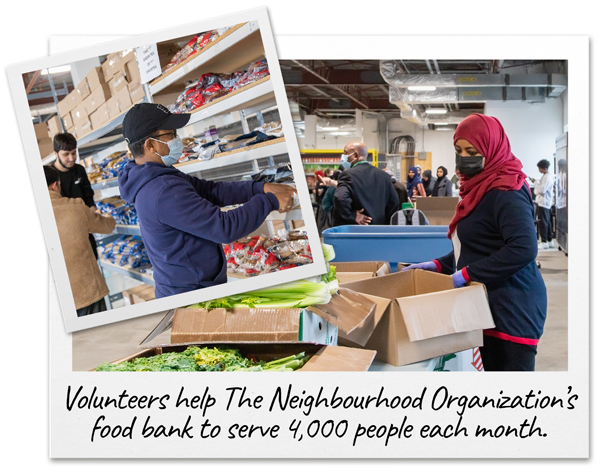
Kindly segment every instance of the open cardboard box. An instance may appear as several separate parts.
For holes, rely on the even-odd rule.
[[[377,261],[362,261],[360,262],[333,262],[330,264],[336,267],[336,276],[341,284],[356,281],[367,279],[372,277],[386,275],[391,273],[389,262]]]
[[[495,327],[489,307],[484,285],[474,283],[462,288],[454,289],[451,276],[416,269],[360,281],[343,284],[344,288],[365,294],[368,298],[375,297],[391,300],[364,347],[377,351],[377,359],[396,366],[400,366],[484,345],[482,330]]]
[[[279,342],[275,343],[239,342],[231,342],[211,342],[210,346],[222,345],[239,350],[244,357],[252,353],[258,360],[270,361],[304,352],[312,358],[298,371],[367,371],[371,365],[375,356],[375,351],[302,342]],[[110,363],[116,364],[142,357],[148,357],[169,352],[183,352],[189,345],[164,345],[146,349],[122,359]],[[191,346],[206,346],[201,344]]]
[[[416,197],[416,208],[424,213],[430,225],[449,225],[454,215],[458,201],[458,197]]]
[[[337,345],[338,336],[359,346],[364,345],[370,337],[389,302],[388,299],[377,297],[371,298],[348,289],[340,289],[339,294],[333,295],[329,304],[313,306],[303,309],[255,308],[219,309],[180,308],[168,312],[165,316],[140,345],[146,345],[159,334],[171,329],[170,339],[172,344],[224,341],[234,342],[241,341],[271,342],[298,341]]]

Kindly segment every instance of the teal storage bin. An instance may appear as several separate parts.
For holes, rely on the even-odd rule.
[[[397,262],[414,263],[429,261],[447,254],[452,250],[452,241],[447,238],[448,226],[397,226],[383,225],[373,226],[345,225],[326,229],[322,234],[324,243],[332,245],[335,251],[335,261],[344,262],[367,261],[386,261],[390,263],[393,272],[397,271]]]

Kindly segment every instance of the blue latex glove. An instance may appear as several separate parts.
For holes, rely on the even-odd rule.
[[[452,274],[452,277],[454,288],[459,288],[464,286],[469,282],[463,277],[462,269]]]
[[[414,269],[421,269],[430,271],[435,272],[437,272],[437,268],[436,264],[432,261],[427,261],[429,262],[425,262],[411,265],[407,267],[402,268],[401,271],[404,271]]]

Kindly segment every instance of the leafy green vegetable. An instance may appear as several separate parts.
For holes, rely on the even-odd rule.
[[[147,357],[137,358],[131,361],[115,364],[104,363],[95,369],[98,371],[129,372],[151,371],[158,372],[167,371],[180,372],[203,371],[293,371],[303,366],[310,357],[306,356],[304,352],[267,363],[263,361],[256,361],[252,359],[243,357],[238,350],[224,347],[217,348],[199,347],[192,346],[180,353],[174,352]]]
[[[325,260],[329,262],[336,258],[335,257],[335,252],[333,246],[331,245],[326,244],[322,243],[322,248]]]

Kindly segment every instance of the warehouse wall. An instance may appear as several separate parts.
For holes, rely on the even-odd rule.
[[[559,99],[547,99],[545,103],[533,104],[512,101],[502,102],[487,102],[486,107],[486,114],[496,117],[502,124],[510,141],[513,153],[520,159],[524,167],[524,172],[533,177],[540,176],[536,164],[540,159],[548,159],[551,163],[551,171],[555,173],[553,164],[555,149],[555,139],[563,133],[563,102]]]

